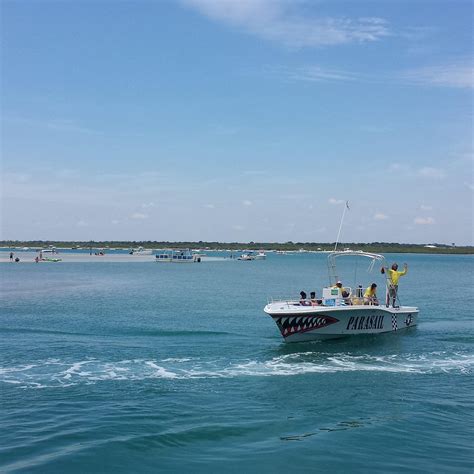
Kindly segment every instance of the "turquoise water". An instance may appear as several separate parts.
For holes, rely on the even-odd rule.
[[[400,280],[401,303],[420,306],[419,326],[409,332],[313,343],[285,344],[272,320],[261,311],[270,295],[297,295],[301,289],[320,292],[327,279],[325,255],[276,255],[272,254],[265,262],[216,261],[185,265],[146,263],[119,263],[1,264],[0,368],[0,471],[5,472],[154,472],[416,472],[471,473],[473,469],[473,324],[472,256],[390,255],[388,261],[409,262],[409,274]],[[357,282],[368,284],[374,279],[360,270]],[[349,272],[345,284],[353,284]]]

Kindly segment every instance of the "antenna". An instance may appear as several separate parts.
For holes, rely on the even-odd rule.
[[[337,248],[339,240],[342,227],[345,215],[346,210],[349,209],[349,204],[347,200],[345,203],[345,204],[341,219],[339,229],[337,236],[337,238],[335,244],[334,251],[337,251]]]

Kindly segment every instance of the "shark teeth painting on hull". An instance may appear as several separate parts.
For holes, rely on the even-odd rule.
[[[307,315],[309,316],[293,317],[281,317],[276,320],[276,323],[283,337],[297,333],[302,333],[323,328],[335,323],[339,322],[339,320],[333,317],[325,315],[317,315],[319,316]]]

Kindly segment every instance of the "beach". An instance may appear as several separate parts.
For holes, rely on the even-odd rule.
[[[150,255],[131,255],[125,250],[112,253],[106,253],[102,255],[91,254],[87,252],[62,251],[60,249],[57,253],[49,254],[43,253],[43,258],[47,258],[62,259],[57,262],[41,261],[37,264],[83,263],[155,263],[156,258],[154,254]],[[40,253],[36,251],[14,251],[14,259],[18,257],[20,262],[10,261],[10,251],[0,252],[0,263],[38,263],[34,260]],[[226,260],[224,256],[213,255],[211,256],[205,256],[201,257],[203,262]]]

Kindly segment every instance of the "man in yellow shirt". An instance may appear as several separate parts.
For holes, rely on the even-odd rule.
[[[398,290],[398,286],[399,278],[407,273],[408,267],[406,263],[404,263],[404,271],[398,271],[398,266],[395,262],[389,270],[387,267],[382,267],[382,273],[387,272],[388,286],[388,290],[386,304],[387,308],[392,298],[392,306],[396,308],[396,301]]]
[[[351,302],[350,295],[346,288],[344,288],[341,281],[337,281],[337,283],[331,288],[339,289],[341,292],[341,296],[343,297],[346,304],[352,304]]]
[[[378,305],[379,303],[376,294],[376,290],[377,286],[376,283],[372,283],[365,291],[364,295],[364,304],[369,305]]]

